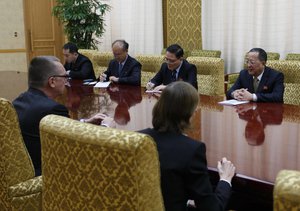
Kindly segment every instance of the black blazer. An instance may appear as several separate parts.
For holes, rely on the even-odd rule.
[[[196,200],[195,201],[198,210],[210,211],[211,210],[224,210],[231,193],[231,187],[226,181],[220,181],[217,186],[215,192],[213,191],[208,173],[206,157],[206,151],[205,144],[194,140],[184,135],[168,132],[160,132],[149,128],[138,132],[150,135],[156,143],[159,155],[161,174],[161,187],[166,211],[183,211],[187,210],[186,204],[188,199]]]
[[[29,88],[26,92],[23,93],[14,100],[13,104],[18,116],[21,130],[22,134],[25,144],[33,163],[35,170],[36,176],[41,174],[41,147],[39,130],[39,126],[40,120],[44,117],[49,114],[54,114],[69,117],[67,108],[63,105],[59,104],[46,96],[42,91],[33,88]]]
[[[91,79],[95,80],[96,79],[92,63],[89,58],[81,54],[78,54],[78,56],[75,62],[76,63],[67,63],[63,66],[65,67],[66,71],[70,70],[70,72],[69,74],[72,79]]]
[[[178,76],[177,79],[179,81],[184,81],[189,83],[195,87],[197,89],[198,89],[197,78],[197,70],[195,65],[190,63],[184,59],[181,67],[179,70]],[[159,71],[150,81],[156,85],[154,86],[162,85],[160,84],[166,85],[170,84],[172,81],[172,71],[168,69],[167,64],[168,63],[163,63]]]
[[[284,77],[283,73],[280,72],[275,70],[268,67],[265,67],[265,69],[258,87],[256,92],[255,93],[257,97],[257,102],[283,102],[284,84]],[[232,92],[238,89],[243,88],[247,88],[250,93],[254,93],[253,80],[253,76],[249,74],[247,70],[245,69],[240,72],[240,73],[238,78],[235,83],[228,91],[226,95],[227,95],[227,99],[232,99],[232,95],[231,97]]]
[[[119,62],[114,59],[110,61],[108,68],[104,73],[107,75],[107,80],[109,80],[109,77],[112,76],[119,78],[119,82],[117,83],[123,84],[127,84],[140,86],[141,82],[141,66],[142,66],[137,60],[133,58],[128,55],[128,57],[122,69],[121,74],[120,76],[119,73]]]

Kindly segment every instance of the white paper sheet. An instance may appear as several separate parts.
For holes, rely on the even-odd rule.
[[[233,99],[229,100],[227,100],[219,102],[218,103],[222,105],[234,105],[232,106],[242,104],[249,103],[249,101],[240,101]]]
[[[110,81],[106,82],[99,82],[93,87],[100,88],[107,88],[109,86],[110,82]]]

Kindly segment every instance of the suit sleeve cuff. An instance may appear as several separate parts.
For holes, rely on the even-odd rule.
[[[223,181],[229,184],[230,186],[231,187],[232,187],[231,182],[227,180],[223,179],[220,179],[220,181]]]
[[[256,94],[252,94],[253,101],[256,102],[257,101],[257,97]]]

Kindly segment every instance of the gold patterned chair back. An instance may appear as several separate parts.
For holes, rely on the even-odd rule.
[[[267,52],[267,60],[279,60],[280,58],[280,54],[276,52]]]
[[[97,77],[102,73],[107,70],[109,63],[114,57],[112,52],[101,52],[97,51],[93,56],[93,59],[94,69],[96,77]]]
[[[87,57],[88,57],[91,61],[93,56],[97,51],[98,50],[87,49],[78,49],[78,51],[81,55],[82,54]]]
[[[149,80],[153,78],[158,71],[159,71],[161,66],[164,61],[164,56],[160,55],[136,55],[135,59],[136,58],[142,65],[141,78],[141,86],[145,87]]]
[[[295,60],[300,61],[300,54],[298,53],[289,53],[286,55],[286,59],[284,60]]]
[[[206,57],[188,57],[187,60],[191,63],[196,65],[197,69],[198,93],[205,95],[224,95],[224,60],[220,58]]]
[[[271,61],[267,61],[267,66],[268,66],[276,70],[283,72],[284,76],[284,83],[285,87],[284,96],[284,103],[287,104],[300,105],[300,61],[296,61],[278,60],[269,60]]]
[[[221,51],[217,50],[203,50],[200,49],[196,50],[192,50],[191,52],[191,56],[204,57],[212,57],[221,58]]]
[[[224,81],[225,79],[226,90],[224,91],[227,91],[233,86],[239,75],[239,73],[228,73],[230,74],[225,74],[224,78],[225,77]]]
[[[33,199],[30,203],[31,198],[30,194],[34,194],[27,189],[31,187],[33,191],[35,188],[26,185],[29,180],[34,178],[34,170],[32,162],[25,145],[22,137],[16,112],[12,104],[7,100],[3,98],[0,98],[0,168],[0,210],[11,210],[14,205],[13,203],[16,202],[18,210],[26,210],[27,204],[31,210],[35,210],[35,205],[39,206],[39,202],[35,203]],[[29,205],[32,201],[34,203]],[[34,192],[38,194],[38,191]]]
[[[296,210],[300,210],[300,193],[299,189],[300,185],[300,171],[288,170],[281,170],[277,175],[273,193],[274,199],[273,210],[275,211]]]
[[[149,136],[138,133],[108,128],[80,122],[64,117],[53,115],[49,115],[42,119],[40,126],[42,149],[43,193],[43,210],[100,210],[104,211],[119,210],[142,211],[163,210],[163,201],[160,186],[160,178],[158,154],[155,144]]]

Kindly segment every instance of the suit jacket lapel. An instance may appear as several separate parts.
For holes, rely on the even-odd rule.
[[[247,80],[248,82],[248,86],[245,87],[249,87],[249,90],[247,90],[251,93],[254,93],[253,78],[253,76],[249,74],[247,70],[246,69],[248,78]]]
[[[257,91],[258,92],[262,92],[264,88],[265,87],[268,80],[269,73],[269,69],[266,67],[263,74],[260,83],[259,81],[259,85]]]
[[[184,59],[182,62],[182,64],[179,70],[177,80],[183,80],[184,79],[183,74],[183,73],[185,69],[185,66],[186,64]]]
[[[122,69],[121,74],[119,77],[124,76],[128,75],[127,74],[128,67],[130,64],[130,57],[128,54],[128,57]]]

